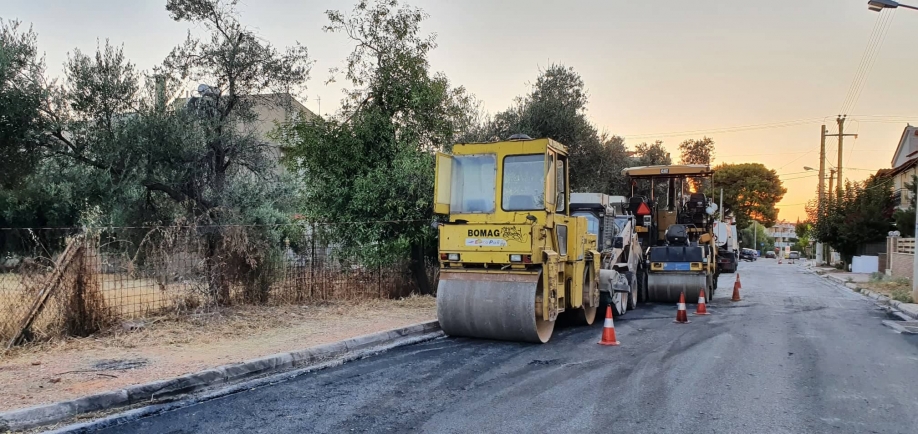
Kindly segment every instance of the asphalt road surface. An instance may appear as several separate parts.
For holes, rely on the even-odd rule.
[[[880,323],[887,315],[862,296],[838,287],[793,265],[762,259],[754,263],[740,263],[743,302],[730,303],[733,275],[722,275],[721,288],[709,305],[710,317],[690,316],[691,324],[674,324],[675,306],[664,305],[642,306],[615,322],[620,347],[599,346],[601,326],[557,329],[549,344],[539,345],[447,338],[397,349],[381,355],[303,376],[288,382],[241,393],[107,429],[106,433],[257,433],[345,432],[504,433],[540,432],[701,433],[918,433],[918,341],[913,336],[898,334]]]

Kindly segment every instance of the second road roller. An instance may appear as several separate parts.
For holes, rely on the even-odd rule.
[[[642,245],[646,246],[647,278],[644,301],[676,303],[684,292],[687,301],[694,302],[704,290],[707,299],[711,299],[716,288],[719,271],[717,264],[717,242],[713,230],[717,217],[718,206],[702,191],[711,191],[714,171],[707,165],[666,165],[634,167],[623,169],[622,174],[630,178],[632,187],[631,208],[640,226],[637,230]],[[650,197],[641,195],[642,190],[648,192]]]

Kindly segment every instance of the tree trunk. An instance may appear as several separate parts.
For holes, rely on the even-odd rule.
[[[424,248],[423,244],[414,244],[411,249],[411,254],[410,271],[419,291],[423,295],[432,295],[433,293],[432,286],[428,278],[427,274]]]
[[[208,281],[209,294],[218,305],[224,305],[229,304],[230,298],[229,286],[227,278],[226,261],[222,254],[220,244],[222,234],[219,227],[214,226],[212,230],[216,231],[207,234],[207,264],[209,283]]]

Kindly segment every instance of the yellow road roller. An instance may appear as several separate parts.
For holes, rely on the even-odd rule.
[[[645,259],[648,263],[645,301],[675,303],[683,292],[687,301],[694,302],[703,290],[710,300],[716,287],[719,271],[717,265],[717,245],[713,230],[717,217],[717,205],[703,193],[704,189],[710,189],[714,171],[707,165],[658,165],[626,168],[621,173],[631,179],[633,211],[640,225],[637,229],[642,245],[646,246]],[[648,184],[644,186],[650,195],[649,199],[639,194],[637,190],[639,181]],[[665,186],[665,196],[657,197],[657,186]]]
[[[571,216],[570,201],[568,151],[564,145],[547,138],[533,139],[523,135],[514,135],[504,142],[456,144],[450,154],[437,153],[434,209],[436,214],[448,216],[438,227],[440,275],[437,291],[437,313],[441,328],[447,335],[490,339],[544,343],[550,339],[557,319],[563,314],[583,324],[591,324],[595,319],[600,301],[598,275],[601,259],[595,234],[588,233],[586,218]]]

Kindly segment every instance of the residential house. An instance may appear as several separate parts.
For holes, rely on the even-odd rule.
[[[778,222],[770,228],[766,228],[766,235],[773,240],[775,247],[780,248],[789,247],[796,243],[798,239],[796,233],[796,224],[782,220]]]
[[[908,208],[910,199],[916,193],[905,188],[905,184],[911,182],[913,175],[918,175],[918,127],[907,125],[904,129],[897,147],[891,162],[891,168],[887,169],[881,169],[877,172],[877,176],[888,177],[892,179],[894,184],[893,189],[895,202],[898,208],[903,209]]]

